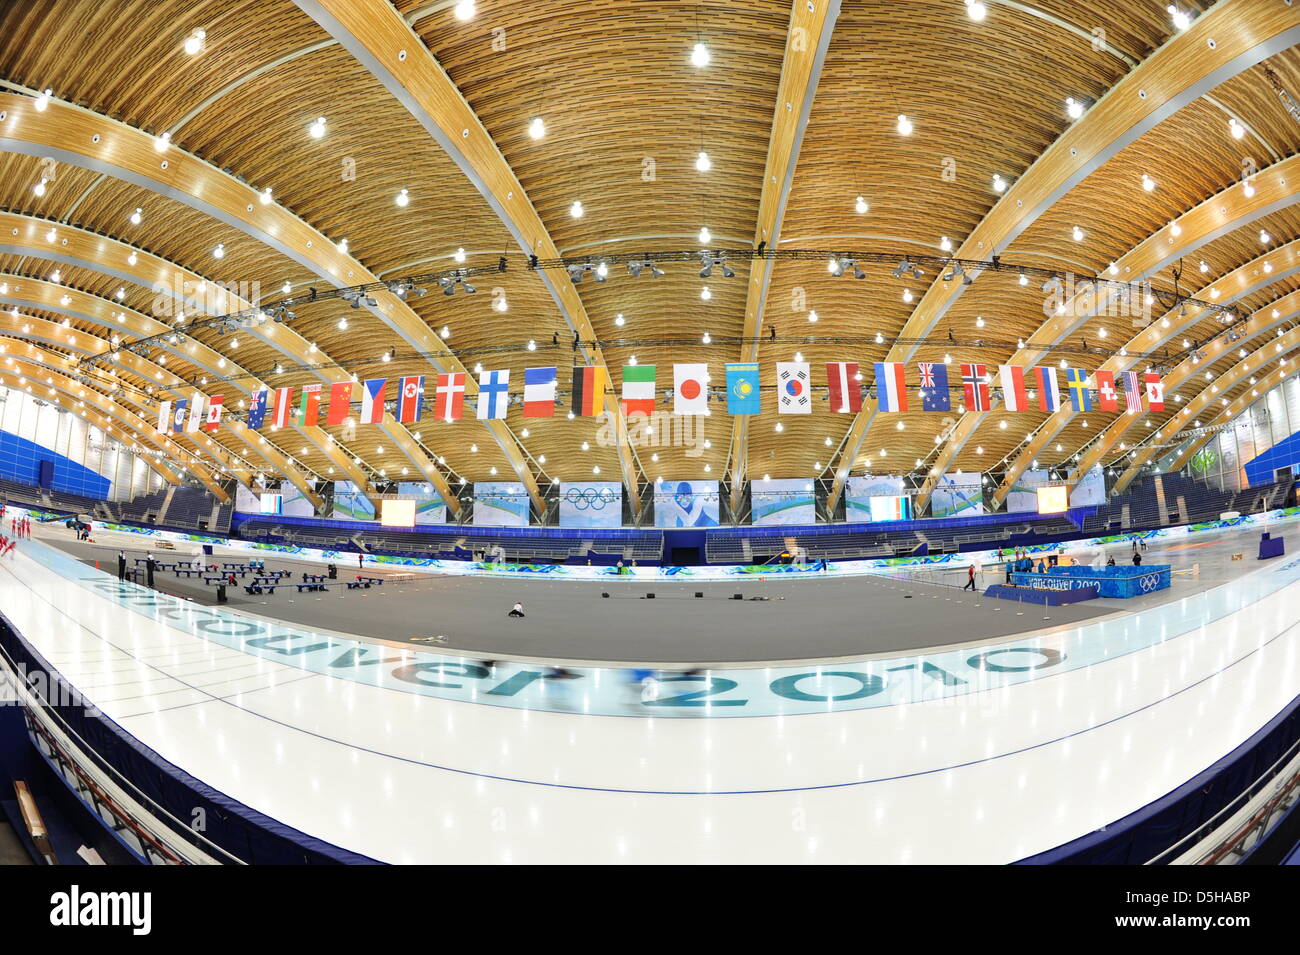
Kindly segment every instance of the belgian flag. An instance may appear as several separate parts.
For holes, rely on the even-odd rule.
[[[597,366],[575,366],[573,370],[572,409],[577,416],[598,416],[604,409],[604,398],[608,380],[607,368]]]

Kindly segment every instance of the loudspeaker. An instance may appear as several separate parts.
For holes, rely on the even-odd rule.
[[[694,593],[695,598],[703,598],[704,594],[703,592],[698,592],[698,591]]]
[[[732,599],[735,600],[743,600],[745,596],[741,593],[734,593]]]
[[[602,592],[601,595],[602,598],[609,598],[609,595],[610,596],[608,592]]]

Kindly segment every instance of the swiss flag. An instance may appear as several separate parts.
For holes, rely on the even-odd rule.
[[[1118,410],[1117,400],[1118,396],[1115,386],[1114,375],[1112,371],[1096,370],[1095,375],[1095,380],[1099,401],[1099,410],[1105,412],[1114,412]]]

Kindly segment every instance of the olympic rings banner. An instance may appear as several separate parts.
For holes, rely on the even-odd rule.
[[[560,486],[559,521],[561,527],[617,528],[622,526],[622,485],[618,482],[562,482]]]

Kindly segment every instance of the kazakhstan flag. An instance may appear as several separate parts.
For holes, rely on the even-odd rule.
[[[728,413],[734,415],[760,414],[759,367],[757,363],[728,363],[726,367],[726,383],[728,402]]]

